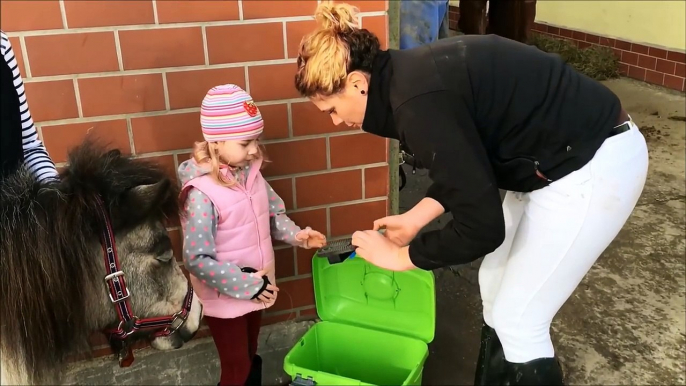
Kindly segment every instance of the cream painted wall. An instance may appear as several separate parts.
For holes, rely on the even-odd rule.
[[[686,51],[686,0],[594,0],[590,1],[574,0],[538,0],[536,22],[543,23],[618,39],[681,51]],[[450,5],[458,5],[460,0],[451,0]]]

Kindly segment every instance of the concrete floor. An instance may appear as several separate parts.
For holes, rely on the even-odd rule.
[[[564,367],[569,385],[607,385],[640,384],[669,385],[686,383],[686,281],[685,232],[686,189],[685,182],[686,100],[683,95],[624,79],[605,82],[621,98],[626,109],[643,129],[651,154],[650,172],[643,196],[629,221],[560,312],[553,323],[553,340]],[[471,385],[478,351],[481,308],[477,280],[479,260],[471,265],[435,271],[437,284],[437,319],[435,340],[430,344],[430,355],[425,366],[424,385]],[[141,352],[132,368],[120,370],[110,358],[78,363],[68,370],[67,383],[90,384],[216,384],[218,377],[216,353],[212,340],[202,339],[169,354],[152,351]],[[270,326],[263,329],[259,352],[265,357],[264,384],[275,385],[288,379],[282,368],[283,358],[288,350],[307,329],[311,321]],[[405,210],[422,198],[429,181],[421,172],[414,176],[408,172],[408,184],[401,193],[401,209]],[[444,216],[429,227],[441,227],[448,216]]]

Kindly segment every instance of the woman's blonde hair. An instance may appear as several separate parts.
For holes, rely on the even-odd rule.
[[[318,6],[315,13],[315,19],[319,25],[317,29],[302,39],[297,60],[298,69],[295,78],[295,85],[300,94],[305,97],[322,96],[330,96],[342,90],[345,85],[346,78],[349,73],[357,70],[370,73],[374,58],[380,49],[379,39],[372,33],[365,29],[360,29],[357,15],[359,10],[355,7],[345,3],[335,4],[331,1],[323,1]]]
[[[211,142],[203,141],[201,142],[195,142],[192,155],[195,162],[200,165],[207,165],[211,167],[210,175],[216,183],[222,186],[230,188],[236,185],[237,180],[225,177],[223,173],[221,173],[221,166],[225,164],[221,159],[218,151],[217,142]],[[260,169],[264,168],[265,164],[269,161],[266,156],[262,145],[258,143],[258,150],[257,157],[262,159],[262,164]]]

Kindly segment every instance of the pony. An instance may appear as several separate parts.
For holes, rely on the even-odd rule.
[[[67,167],[61,172],[59,181],[38,183],[24,166],[0,182],[0,384],[59,384],[64,366],[72,355],[89,350],[88,337],[95,332],[106,332],[113,350],[126,351],[138,340],[148,339],[153,348],[161,350],[177,349],[194,337],[202,317],[202,306],[176,261],[166,227],[179,218],[178,184],[167,176],[161,167],[149,161],[122,156],[119,150],[108,150],[87,140],[68,154]]]

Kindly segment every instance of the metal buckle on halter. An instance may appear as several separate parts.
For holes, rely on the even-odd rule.
[[[104,281],[106,282],[120,276],[124,276],[124,275],[123,271],[120,270],[113,273],[106,276],[105,275]]]
[[[139,320],[138,316],[133,316],[131,320],[128,322],[124,320],[121,320],[118,325],[117,330],[119,331],[123,331],[124,333],[124,337],[126,337],[132,333],[137,329],[136,325]],[[125,326],[125,324],[127,328],[126,330],[121,327]]]
[[[185,309],[183,309],[173,314],[173,319],[168,328],[167,326],[167,328],[170,332],[170,334],[176,332],[179,328],[183,326],[187,320],[188,316],[188,313],[184,313]],[[174,325],[178,320],[182,320],[181,321],[178,325]]]
[[[113,298],[111,293],[109,293],[109,297],[112,303],[119,303],[125,300],[130,297],[131,294],[128,288],[129,287],[125,288],[126,292],[126,295],[116,300]]]
[[[107,283],[111,280],[112,280],[124,275],[123,271],[120,270],[105,276],[104,280],[106,284]],[[109,297],[112,303],[118,303],[130,297],[131,294],[128,288],[129,287],[125,287],[126,295],[121,297],[121,298],[115,300],[112,295],[113,294],[109,293]]]

